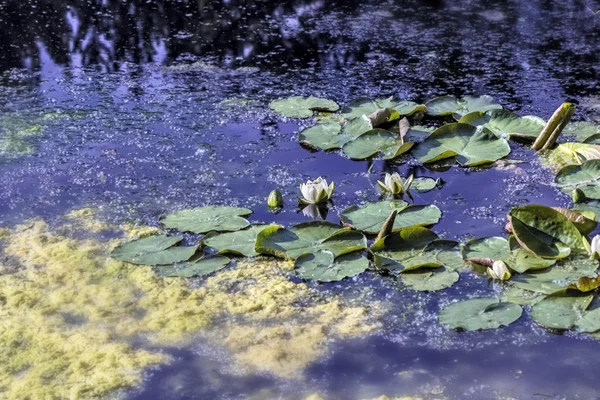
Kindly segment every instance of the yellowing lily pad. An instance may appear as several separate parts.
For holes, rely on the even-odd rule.
[[[339,106],[333,101],[327,99],[310,96],[310,97],[294,96],[289,98],[272,101],[268,106],[274,111],[285,117],[292,118],[308,118],[312,116],[314,111],[321,111],[334,112],[338,110]]]
[[[213,231],[236,231],[247,227],[250,223],[243,217],[250,215],[252,211],[245,208],[222,206],[207,206],[198,208],[182,210],[176,212],[168,215],[161,219],[161,223],[167,228],[172,229],[176,229],[182,232],[190,232],[198,234]]]
[[[449,158],[456,157],[457,162],[463,166],[474,166],[493,162],[507,156],[510,152],[510,147],[505,139],[498,137],[485,127],[478,128],[468,124],[460,123],[450,123],[442,126],[435,131],[414,149],[413,154],[417,159],[423,163],[430,163]]]
[[[502,106],[494,101],[492,97],[486,95],[479,97],[469,96],[459,99],[453,96],[443,96],[435,98],[426,103],[426,106],[430,115],[435,116],[442,116],[458,114],[462,116],[477,111],[484,112],[495,109],[502,109]]]
[[[473,331],[491,329],[496,329],[502,326],[506,326],[514,322],[520,318],[522,314],[522,309],[519,305],[505,302],[501,302],[494,298],[476,298],[454,303],[445,308],[440,312],[439,319],[440,323],[454,329]]]

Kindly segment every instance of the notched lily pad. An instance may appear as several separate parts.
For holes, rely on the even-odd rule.
[[[345,144],[342,148],[345,155],[350,158],[356,160],[361,160],[373,157],[379,154],[385,160],[390,160],[396,158],[410,150],[414,144],[413,142],[403,142],[398,134],[384,129],[373,129],[362,134],[355,139]]]
[[[484,112],[495,109],[502,109],[502,106],[494,101],[492,97],[486,95],[479,97],[469,96],[459,99],[453,96],[443,96],[435,98],[426,103],[426,106],[430,115],[435,116],[444,116],[457,114],[462,116],[477,111]]]
[[[555,179],[556,185],[564,192],[569,194],[576,189],[580,189],[584,193],[586,198],[591,199],[600,199],[600,160],[591,160],[583,162],[581,165],[573,165],[567,166],[559,171]]]
[[[351,139],[348,136],[341,134],[341,124],[334,122],[327,122],[329,123],[318,124],[301,131],[298,136],[298,140],[302,143],[308,143],[313,146],[325,150],[331,150],[340,148]]]
[[[196,253],[198,246],[174,246],[182,240],[182,237],[176,236],[155,235],[125,243],[114,249],[111,253],[111,257],[121,261],[125,261],[133,264],[146,265],[165,265],[185,261],[189,259]]]
[[[592,137],[600,133],[600,126],[591,122],[585,121],[580,121],[576,122],[569,122],[563,130],[563,134],[568,135],[574,136],[575,140],[579,142],[585,142]]]
[[[296,259],[294,268],[297,275],[304,279],[325,282],[339,281],[345,278],[355,276],[365,271],[369,265],[369,260],[359,252],[355,252],[335,257],[332,252],[320,250],[316,253],[304,254]]]
[[[268,106],[274,111],[285,117],[292,118],[308,118],[312,116],[314,111],[336,112],[339,108],[338,104],[331,100],[310,96],[311,97],[294,96],[284,99],[274,100]]]
[[[451,304],[440,312],[439,319],[440,323],[454,329],[460,329],[469,331],[473,331],[489,329],[494,329],[511,324],[520,318],[522,314],[522,309],[519,305],[500,301],[494,298],[475,298]]]
[[[181,210],[163,217],[160,221],[167,229],[176,229],[182,232],[190,232],[198,234],[213,231],[236,231],[249,226],[249,222],[243,217],[250,215],[252,211],[245,208],[222,206],[208,206],[198,208]]]
[[[478,128],[468,124],[460,123],[452,123],[444,125],[436,130],[426,139],[415,148],[413,154],[417,159],[423,163],[430,163],[449,158],[456,157],[457,162],[463,166],[474,166],[493,162],[507,156],[510,152],[510,146],[506,140],[498,137],[485,127]]]
[[[421,291],[439,291],[450,287],[459,280],[459,275],[457,272],[444,268],[439,268],[432,270],[422,269],[401,274],[400,277],[402,283],[414,290]]]
[[[163,277],[175,277],[188,278],[208,275],[224,268],[229,264],[230,260],[229,258],[222,256],[212,256],[210,257],[204,257],[197,260],[175,265],[168,267],[155,267],[154,269],[156,274]]]
[[[347,228],[343,228],[338,225],[323,221],[313,221],[299,224],[287,229],[280,226],[270,226],[262,230],[257,236],[255,251],[259,254],[266,254],[288,259],[296,259],[305,253],[316,253],[320,250],[330,251],[336,257],[352,252],[364,250],[366,246],[366,239],[363,234]]]
[[[373,100],[368,98],[358,98],[350,102],[347,106],[342,109],[342,116],[349,120],[361,117],[363,115],[369,115],[381,109],[392,109],[398,112],[398,116],[408,116],[418,112],[426,112],[427,108],[424,106],[411,101],[396,100],[391,97],[387,98],[382,98]]]
[[[406,202],[398,200],[392,200],[373,203],[368,203],[362,206],[350,206],[343,211],[340,217],[342,224],[354,227],[356,229],[369,234],[377,234],[393,210],[398,211],[392,230],[398,230],[402,228],[413,226],[425,226],[432,225],[438,222],[441,217],[441,212],[437,207],[432,205],[426,206],[409,206]]]
[[[248,229],[221,234],[205,239],[204,244],[209,247],[216,249],[221,254],[232,254],[249,257],[253,257],[257,255],[255,251],[255,246],[257,235],[268,225],[254,225]]]
[[[591,295],[586,296],[562,294],[547,297],[532,307],[531,316],[536,323],[547,328],[565,330],[572,328],[579,319],[590,304],[593,298]]]
[[[536,116],[525,116],[521,117],[514,113],[503,109],[496,109],[483,112],[479,111],[473,112],[463,116],[458,122],[470,124],[476,126],[484,126],[494,133],[499,137],[508,138],[532,140],[536,139],[546,125],[546,121]]]

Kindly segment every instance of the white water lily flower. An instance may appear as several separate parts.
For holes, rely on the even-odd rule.
[[[504,281],[511,279],[511,274],[505,262],[501,261],[502,260],[498,260],[493,262],[492,268],[487,270],[488,274],[492,279]]]
[[[597,235],[592,239],[591,244],[591,256],[592,258],[596,258],[600,257],[600,235]]]
[[[328,187],[327,181],[320,177],[313,181],[307,181],[307,183],[299,185],[303,198],[299,198],[299,201],[304,204],[316,204],[324,202],[329,200],[333,197],[334,185],[333,181]]]
[[[313,219],[321,219],[325,220],[327,215],[327,208],[314,204],[310,204],[303,208],[302,211],[303,215]]]
[[[380,187],[384,192],[388,192],[394,195],[402,194],[408,191],[412,183],[414,175],[410,175],[408,179],[405,180],[396,172],[392,174],[386,173],[384,180],[384,183],[378,180],[377,182]]]

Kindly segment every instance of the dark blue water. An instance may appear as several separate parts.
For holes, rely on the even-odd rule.
[[[444,179],[444,188],[415,195],[415,204],[436,204],[444,214],[433,230],[450,240],[503,234],[506,212],[513,206],[531,202],[569,207],[570,199],[549,185],[553,178],[527,147],[511,142],[511,159],[526,160],[512,169],[497,168],[429,170],[410,158],[401,163],[351,161],[334,152],[310,152],[297,144],[297,132],[310,121],[285,121],[267,110],[272,99],[300,94],[328,97],[343,104],[358,96],[390,96],[422,102],[438,95],[491,94],[509,110],[548,118],[558,105],[567,99],[579,105],[576,118],[600,119],[600,4],[596,1],[391,1],[385,2],[299,1],[153,1],[104,1],[0,1],[0,116],[22,123],[19,128],[0,121],[0,141],[8,138],[33,151],[0,150],[0,225],[10,226],[33,216],[51,220],[75,208],[90,205],[100,207],[102,217],[115,222],[134,221],[157,225],[158,216],[174,210],[208,204],[231,204],[253,208],[252,220],[288,225],[309,220],[296,209],[297,184],[320,175],[336,182],[336,194],[327,219],[336,223],[343,208],[377,198],[376,181],[392,171]],[[478,279],[466,279],[444,294],[415,294],[427,312],[407,322],[392,311],[384,330],[370,339],[336,343],[325,359],[310,367],[305,381],[285,381],[266,376],[229,376],[221,366],[227,361],[201,348],[175,352],[178,361],[153,373],[145,386],[129,398],[243,398],[264,388],[263,398],[294,398],[313,389],[336,399],[375,397],[383,393],[423,392],[426,398],[447,399],[547,398],[576,399],[600,398],[595,372],[600,344],[580,337],[554,335],[534,327],[526,318],[499,332],[471,333],[448,332],[435,323],[438,296],[457,297],[466,290],[491,291]],[[370,275],[342,284],[342,291],[353,285],[373,285],[381,297],[406,302],[410,297],[397,295],[394,281]],[[266,196],[275,187],[283,192],[286,207],[279,215],[267,211]],[[37,135],[20,135],[28,127],[40,127]]]

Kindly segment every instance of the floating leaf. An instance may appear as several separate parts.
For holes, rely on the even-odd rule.
[[[463,116],[458,122],[465,123],[477,126],[483,126],[487,128],[498,136],[506,138],[512,137],[517,138],[535,140],[546,124],[546,121],[536,116],[525,116],[521,117],[514,113],[503,109],[495,109],[484,112],[476,111]]]
[[[421,291],[438,291],[450,287],[459,280],[459,273],[443,268],[432,270],[423,270],[413,271],[401,274],[400,277],[402,283],[414,290]]]
[[[169,267],[155,267],[155,271],[157,275],[165,277],[176,277],[187,278],[207,275],[222,269],[226,267],[231,262],[229,258],[222,256],[211,256],[188,262]]]
[[[589,292],[594,290],[600,287],[600,275],[593,278],[587,277],[583,277],[579,278],[575,286],[579,291],[584,292]]]
[[[442,324],[454,329],[461,329],[471,331],[490,329],[495,329],[500,327],[509,325],[519,319],[522,313],[522,308],[516,304],[501,302],[494,298],[476,298],[451,304],[440,312],[439,319]]]
[[[590,271],[588,266],[582,264],[582,268],[577,268],[577,263],[570,263],[565,266],[560,266],[556,265],[547,269],[530,271],[524,274],[513,276],[511,283],[521,289],[540,293],[548,295],[563,292],[571,285],[575,285],[580,278],[585,276],[590,277],[595,276],[594,271]]]
[[[410,150],[414,144],[413,142],[403,142],[398,134],[384,129],[374,129],[360,135],[359,137],[345,144],[342,148],[345,155],[352,159],[359,160],[366,159],[380,154],[386,160],[391,160]]]
[[[563,130],[563,134],[568,135],[574,136],[575,140],[579,142],[586,142],[586,140],[595,135],[600,134],[600,126],[588,121],[580,121],[576,122],[569,122]]]
[[[377,234],[392,211],[396,209],[398,212],[394,224],[394,230],[411,226],[425,226],[432,225],[438,222],[441,217],[441,211],[436,207],[432,205],[426,206],[409,206],[406,202],[398,200],[392,200],[373,203],[368,203],[360,207],[356,206],[350,206],[343,211],[340,217],[342,224],[351,226],[368,234]]]
[[[548,158],[551,162],[562,166],[567,165],[579,165],[588,160],[600,159],[600,145],[583,143],[568,142],[568,143],[559,144],[555,149],[551,150],[553,154]]]
[[[514,286],[506,287],[501,296],[501,301],[522,305],[533,305],[543,300],[546,296],[543,294],[526,290]]]
[[[440,178],[435,179],[428,177],[417,177],[419,178],[414,178],[410,188],[412,190],[423,192],[431,191],[437,187],[441,187],[444,183]]]
[[[563,258],[569,255],[567,248],[571,249],[577,252],[587,252],[584,243],[584,238],[575,225],[568,220],[564,215],[550,207],[542,205],[531,204],[526,206],[513,208],[508,215],[515,238],[524,249],[537,255],[543,258]]]
[[[443,96],[435,98],[426,103],[426,106],[429,114],[433,116],[443,116],[457,114],[462,116],[477,111],[484,112],[495,109],[502,109],[502,106],[496,103],[492,97],[486,95],[479,97],[469,96],[459,99],[453,96]]]
[[[334,112],[338,110],[339,106],[333,101],[327,99],[310,96],[310,97],[294,96],[289,98],[272,101],[268,106],[274,111],[285,117],[292,118],[307,118],[312,116],[314,111],[323,111]]]
[[[518,249],[512,251],[509,257],[503,260],[511,269],[521,274],[522,274],[530,270],[535,270],[548,268],[556,263],[556,260],[552,259],[544,259],[519,247]]]
[[[591,303],[593,296],[561,295],[554,295],[547,297],[532,307],[531,317],[536,323],[547,328],[556,329],[561,329],[565,330],[573,327],[584,311]]]
[[[329,123],[318,124],[303,130],[299,133],[298,140],[301,142],[306,142],[313,146],[314,146],[323,150],[329,150],[341,148],[345,143],[352,139],[345,135],[341,134],[341,124],[334,122],[327,122]]]
[[[363,115],[354,119],[347,124],[344,128],[343,134],[347,137],[352,138],[350,139],[355,139],[364,133],[373,130],[373,126],[370,119],[365,115]]]
[[[256,238],[260,231],[267,227],[266,225],[255,225],[247,229],[235,232],[226,233],[211,237],[204,240],[206,246],[216,249],[221,254],[231,253],[232,254],[249,257],[253,257],[257,255],[255,248]]]
[[[584,203],[578,203],[574,205],[573,210],[586,213],[587,218],[597,221],[600,219],[600,201],[596,200],[591,200]],[[595,216],[595,218],[591,218],[591,215],[588,213],[593,213]]]
[[[161,223],[167,228],[172,229],[176,229],[183,232],[204,233],[211,231],[236,231],[247,227],[250,223],[242,216],[247,216],[251,214],[251,210],[244,208],[221,206],[208,206],[198,208],[181,210],[168,215],[161,219]]]
[[[589,211],[581,211],[565,209],[566,208],[553,207],[553,209],[564,215],[569,221],[573,223],[578,230],[584,235],[586,235],[592,232],[596,229],[597,225],[596,218],[596,213]]]
[[[588,199],[600,199],[600,160],[590,160],[584,162],[580,165],[572,165],[565,167],[559,171],[554,181],[563,192],[570,194],[573,190],[578,189],[582,190],[585,195]]]
[[[429,163],[449,158],[456,157],[457,162],[463,166],[473,166],[493,162],[506,156],[510,153],[510,147],[505,139],[499,138],[493,133],[486,128],[477,128],[471,125],[462,123],[453,123],[444,125],[436,130],[431,135],[415,148],[413,154],[417,159],[423,163]]]
[[[426,252],[426,248],[438,238],[435,233],[425,228],[419,227],[410,227],[403,229],[377,241],[371,246],[371,250],[375,257],[375,263],[378,267],[387,269],[396,272],[408,271],[421,268],[435,268],[444,265],[437,258],[437,252]]]
[[[466,243],[463,249],[463,258],[468,261],[473,259],[476,263],[478,259],[488,259],[492,261],[500,260],[504,260],[510,257],[511,254],[508,241],[506,239],[499,237],[488,237],[484,238],[474,239]]]
[[[191,258],[197,250],[198,246],[184,246],[172,247],[181,241],[183,237],[175,236],[155,235],[125,243],[114,249],[111,253],[111,257],[134,264],[147,265],[162,265],[185,261]]]
[[[339,281],[347,277],[351,277],[359,274],[365,271],[369,265],[368,259],[357,252],[342,255],[336,258],[332,252],[328,251],[319,251],[316,253],[304,254],[297,258],[295,262],[295,271],[297,275],[304,279],[325,282]]]
[[[267,254],[290,259],[296,259],[305,253],[316,253],[320,250],[331,251],[335,257],[356,251],[364,250],[366,246],[366,238],[360,233],[347,228],[343,229],[338,225],[323,221],[315,221],[298,224],[288,229],[278,226],[270,226],[262,230],[257,237],[255,250],[259,254]]]
[[[370,115],[378,110],[387,108],[396,110],[400,116],[408,116],[418,112],[425,112],[428,110],[425,106],[409,101],[394,100],[391,96],[390,98],[372,100],[368,98],[359,98],[352,101],[347,106],[342,109],[342,116],[347,119],[350,120],[360,117],[363,115]]]
[[[596,332],[600,330],[600,308],[595,308],[595,309],[584,312],[583,316],[576,321],[575,324],[578,332],[591,333]]]

